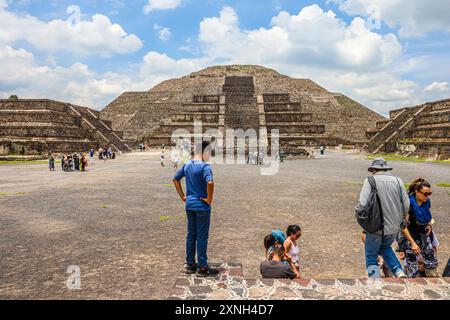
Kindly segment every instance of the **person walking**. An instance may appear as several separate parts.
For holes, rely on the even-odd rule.
[[[207,249],[211,215],[211,205],[213,201],[214,188],[213,173],[211,167],[207,162],[210,158],[211,154],[211,149],[208,142],[204,142],[195,147],[194,159],[187,162],[176,174],[173,181],[176,189],[182,201],[185,202],[188,224],[188,231],[186,243],[186,274],[195,274],[200,277],[214,276],[218,274],[218,270],[210,268],[208,264]],[[181,183],[182,178],[186,178],[186,187],[187,191],[185,196]],[[197,251],[198,264],[194,261]]]
[[[94,161],[94,156],[95,152],[93,148],[91,150],[90,148],[89,155],[89,164],[92,165],[93,165]]]
[[[419,274],[419,256],[422,257],[425,274],[426,277],[438,277],[437,269],[438,265],[438,259],[432,243],[432,227],[431,200],[432,191],[430,183],[420,177],[414,181],[410,186],[409,191],[410,211],[407,217],[407,227],[403,230],[403,234],[407,240],[405,246],[406,269],[409,278],[416,278]]]
[[[366,230],[365,250],[366,268],[368,274],[370,278],[381,278],[378,263],[378,257],[381,255],[391,271],[397,277],[406,277],[402,267],[393,250],[392,245],[402,228],[404,221],[409,209],[409,199],[401,179],[388,172],[393,170],[384,158],[376,158],[372,163],[368,169],[373,175],[365,179],[358,203],[355,209],[358,218],[358,222],[363,225],[359,220],[363,212],[373,212],[373,208],[367,208],[372,204],[375,209],[379,209],[381,217],[378,230]],[[376,201],[371,201],[375,198]]]
[[[49,158],[49,170],[54,172],[55,170],[55,159],[53,155],[50,155]]]

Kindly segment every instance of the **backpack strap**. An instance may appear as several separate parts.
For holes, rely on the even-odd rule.
[[[396,178],[399,188],[398,187],[401,202],[402,210],[402,214],[404,219],[406,218],[405,207],[404,208],[403,193],[401,187],[401,185],[397,176]]]
[[[376,191],[376,184],[375,180],[373,176],[369,176],[368,179],[368,181],[371,187],[372,191]]]
[[[381,205],[381,201],[378,194],[376,185],[376,181],[374,177],[375,176],[370,176],[369,175],[368,180],[371,186],[372,191],[377,193],[377,195],[379,207],[380,214],[382,222],[382,238],[384,238],[384,217]]]

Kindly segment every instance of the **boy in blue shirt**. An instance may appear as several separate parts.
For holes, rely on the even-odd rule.
[[[188,224],[188,231],[186,245],[187,266],[186,271],[187,274],[192,274],[196,272],[199,277],[216,276],[220,271],[209,268],[207,260],[207,247],[209,234],[211,211],[211,205],[213,200],[214,186],[212,170],[210,165],[205,162],[210,159],[211,149],[208,142],[204,142],[195,147],[195,152],[194,159],[187,162],[176,174],[173,181],[177,191],[182,201],[186,203],[186,209]],[[184,193],[181,184],[182,178],[186,178],[186,196]],[[195,262],[195,254],[197,250],[198,266]]]

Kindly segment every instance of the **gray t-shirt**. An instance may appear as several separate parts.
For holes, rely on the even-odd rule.
[[[260,268],[261,275],[265,278],[279,279],[280,278],[291,279],[295,279],[296,275],[289,265],[279,261],[265,261],[261,263]]]
[[[408,195],[406,191],[402,180],[394,176],[387,172],[381,172],[374,175],[383,213],[384,223],[384,234],[387,235],[398,234],[401,228],[403,218],[408,213],[410,204]],[[371,187],[367,177],[364,182],[364,183],[356,209],[361,210],[366,204],[371,192]]]

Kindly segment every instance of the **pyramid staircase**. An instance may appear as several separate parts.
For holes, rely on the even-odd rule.
[[[332,143],[326,134],[326,125],[314,123],[313,113],[302,112],[302,102],[292,102],[289,94],[266,94],[256,95],[255,90],[254,77],[246,76],[227,76],[224,80],[222,93],[217,95],[194,95],[191,102],[183,105],[183,112],[174,114],[168,119],[162,119],[159,125],[147,134],[144,140],[149,146],[155,147],[163,145],[174,145],[176,141],[172,141],[172,134],[178,129],[185,130],[185,138],[191,138],[197,135],[204,135],[207,130],[214,129],[219,131],[224,137],[227,129],[241,129],[245,132],[254,129],[259,139],[259,146],[268,147],[270,153],[271,131],[275,129],[279,130],[279,136],[280,146],[285,154],[296,155],[305,155],[304,146],[315,146]],[[194,132],[194,125],[196,121],[202,121],[203,132]],[[227,148],[225,140],[223,148]],[[230,146],[236,150],[237,146]]]
[[[376,123],[378,131],[371,131],[367,132],[367,137],[371,139],[364,149],[370,153],[391,152],[399,151],[411,154],[426,156],[450,157],[450,99],[433,102],[410,108],[406,108],[395,110],[390,113],[390,119]]]

